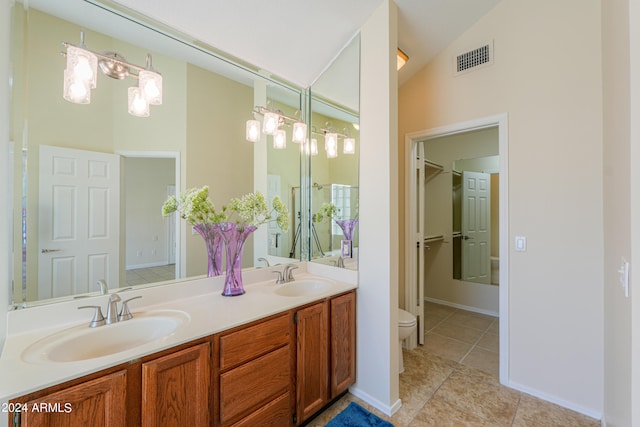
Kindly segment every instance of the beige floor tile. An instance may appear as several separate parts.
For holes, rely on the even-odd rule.
[[[481,330],[463,326],[448,321],[444,321],[430,331],[433,333],[467,343],[471,344],[475,344],[484,332]]]
[[[452,307],[447,306],[426,301],[425,304],[425,314],[431,314],[437,316],[441,318],[445,318],[449,316],[453,313],[457,311],[457,309]]]
[[[475,368],[499,378],[499,353],[484,349],[476,346],[469,353],[461,362],[463,364]]]
[[[442,317],[436,314],[425,313],[425,331],[427,332],[431,330],[438,325],[443,322],[445,318]]]
[[[523,393],[516,414],[513,424],[514,427],[527,427],[531,426],[540,427],[554,427],[558,426],[567,427],[599,427],[601,423],[599,421],[567,409]]]
[[[497,384],[495,380],[491,380],[490,376],[472,371],[468,368],[454,371],[437,391],[434,397],[441,398],[464,413],[473,414],[491,423],[495,426],[510,426],[516,412],[520,396],[519,392]]]
[[[487,330],[487,332],[499,335],[499,324],[500,326],[499,318],[495,318],[494,322],[491,324]]]
[[[485,315],[483,314],[459,310],[446,320],[446,321],[460,326],[478,329],[484,331],[491,326],[495,319],[493,316]]]
[[[437,427],[484,427],[482,426],[494,427],[491,422],[483,419],[475,414],[463,411],[458,407],[449,403],[440,397],[436,396],[427,403],[424,407],[417,415],[409,427],[428,427],[432,426]]]
[[[484,349],[496,352],[499,352],[499,335],[491,332],[487,331],[479,340],[476,345]]]
[[[454,361],[459,362],[464,357],[471,347],[471,344],[462,342],[451,338],[446,337],[430,332],[425,337],[425,342],[424,349],[427,351]]]

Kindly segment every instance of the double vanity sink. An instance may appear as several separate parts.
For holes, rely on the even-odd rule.
[[[138,313],[132,319],[98,327],[90,328],[85,324],[79,325],[54,333],[36,341],[25,349],[22,354],[22,360],[29,363],[50,363],[73,362],[103,357],[133,349],[148,343],[165,339],[190,322],[190,316],[188,312],[180,310],[151,310]],[[327,292],[335,282],[321,278],[313,278],[294,281],[274,286],[265,285],[277,295],[285,297],[310,297]]]
[[[223,277],[205,278],[179,282],[163,286],[126,292],[127,297],[132,294],[143,296],[131,304],[132,319],[96,327],[89,327],[90,317],[86,310],[76,310],[79,306],[86,305],[87,300],[61,303],[53,307],[37,307],[10,313],[16,316],[14,323],[26,318],[25,311],[32,316],[42,316],[45,327],[37,328],[38,320],[30,319],[32,330],[26,326],[16,327],[13,335],[11,317],[9,326],[10,330],[0,362],[0,401],[7,399],[109,367],[219,332],[356,288],[357,274],[339,269],[302,262],[294,280],[277,285],[267,268],[244,272],[246,294],[235,297],[221,296]],[[106,296],[95,296],[95,305],[104,306]],[[53,321],[47,322],[46,317],[53,317]],[[64,313],[73,320],[65,320]],[[52,314],[54,309],[63,311]]]

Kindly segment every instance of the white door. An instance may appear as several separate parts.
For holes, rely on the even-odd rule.
[[[489,284],[491,279],[490,260],[491,247],[490,243],[491,231],[490,227],[491,223],[490,212],[491,205],[490,200],[490,175],[485,173],[463,171],[462,222],[462,280],[465,280]]]
[[[417,278],[416,283],[416,299],[415,310],[412,314],[416,315],[418,328],[417,329],[417,341],[419,345],[424,345],[425,327],[425,306],[424,302],[425,286],[425,250],[426,246],[424,242],[426,222],[425,211],[425,200],[426,172],[424,146],[423,142],[416,143],[416,156],[414,156],[417,162],[416,175],[417,183],[416,188],[417,216],[415,237],[416,241],[417,260],[416,271]]]
[[[283,247],[285,246],[283,239],[282,231],[280,230],[275,221],[268,221],[268,254],[275,256],[285,256]],[[282,199],[281,190],[281,176],[269,174],[268,176],[267,189],[267,198],[270,209],[273,208],[271,202],[276,195]]]
[[[118,286],[119,272],[120,161],[118,155],[41,145],[39,153],[39,222],[38,299],[58,297],[88,292],[97,290],[96,283],[103,278],[111,288]]]

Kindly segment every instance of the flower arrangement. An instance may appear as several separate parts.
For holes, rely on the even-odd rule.
[[[241,231],[247,225],[258,226],[272,220],[274,213],[277,224],[283,231],[287,231],[289,226],[288,208],[277,195],[272,201],[273,208],[270,212],[264,195],[259,192],[249,193],[238,198],[231,199],[228,205],[222,207],[221,211],[217,212],[213,203],[208,197],[210,187],[204,186],[200,188],[192,188],[187,190],[178,198],[171,196],[166,200],[162,207],[162,215],[166,216],[177,211],[183,219],[193,225],[210,223],[235,222]]]
[[[318,212],[315,213],[312,217],[313,221],[317,223],[322,222],[326,218],[331,219],[337,216],[339,209],[332,203],[328,203],[324,202]]]

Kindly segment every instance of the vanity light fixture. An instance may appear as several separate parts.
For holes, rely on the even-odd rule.
[[[97,85],[97,69],[99,64],[100,69],[106,76],[120,80],[130,77],[138,79],[138,85],[128,89],[128,110],[130,114],[140,117],[149,117],[149,105],[162,105],[162,75],[153,69],[151,55],[147,53],[146,62],[146,67],[141,67],[127,62],[123,56],[115,52],[98,53],[88,50],[84,42],[84,31],[80,31],[80,46],[75,46],[67,42],[62,42],[66,49],[65,55],[67,60],[66,68],[64,74],[63,96],[65,100],[80,104],[89,104],[91,92]]]
[[[246,123],[246,140],[252,142],[258,142],[260,139],[260,122],[257,120],[248,120]]]
[[[301,122],[296,122],[293,124],[293,128],[292,141],[295,143],[302,143],[306,141],[307,131],[307,126],[305,123]]]
[[[348,137],[350,138],[345,138],[343,141],[343,153],[346,154],[355,154],[355,140],[356,139]]]
[[[327,158],[333,158],[337,157],[338,153],[338,137],[337,133],[325,133],[325,149],[327,154]]]
[[[409,58],[407,54],[399,48],[397,48],[397,70],[399,70],[408,62]]]
[[[317,139],[313,138],[312,137],[310,144],[310,152],[312,156],[314,156],[318,154],[318,148]]]
[[[265,112],[263,122],[263,127],[262,131],[267,135],[275,135],[278,130],[280,122],[280,117],[277,113],[271,112]]]
[[[273,137],[273,148],[276,149],[282,149],[286,148],[286,134],[285,130],[280,129],[275,132],[275,133]]]

